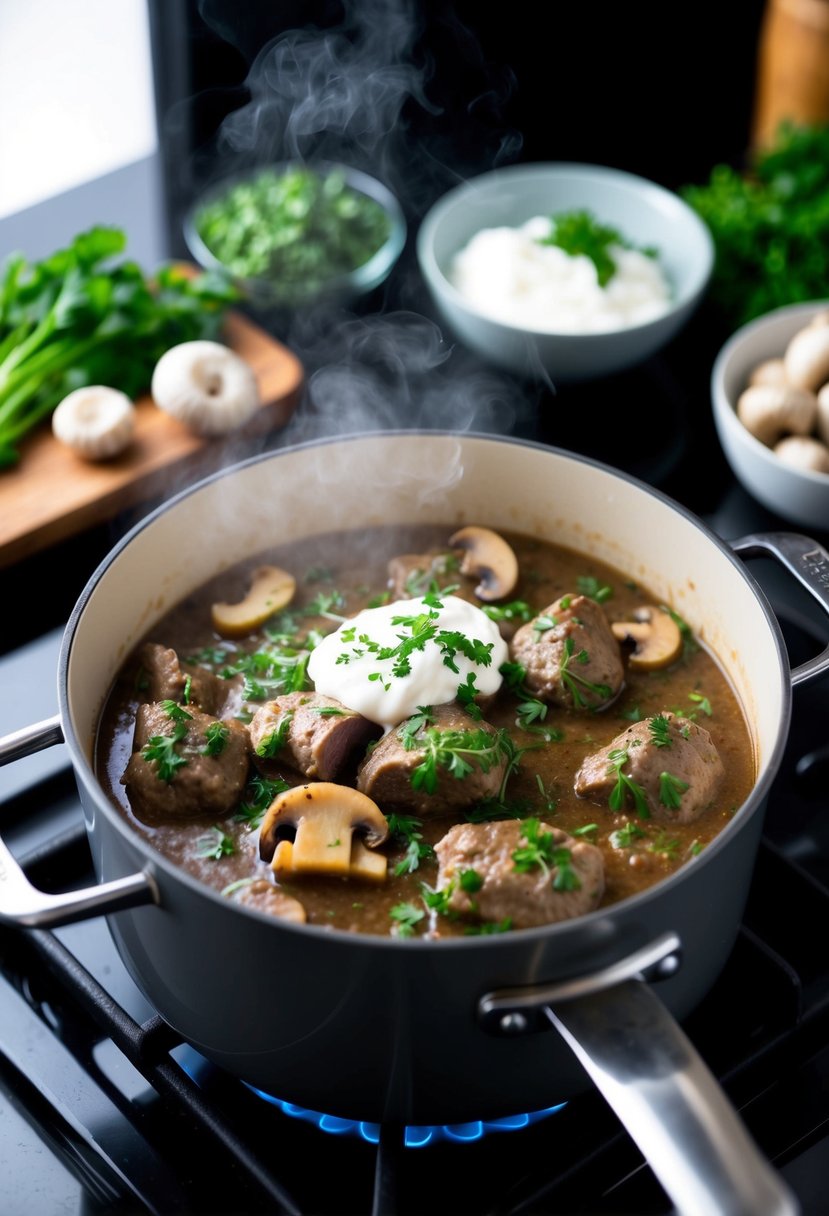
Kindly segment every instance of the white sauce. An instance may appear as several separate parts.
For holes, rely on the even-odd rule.
[[[458,687],[473,673],[477,690],[485,695],[496,692],[503,682],[498,668],[508,659],[508,648],[496,625],[480,608],[455,596],[446,594],[438,601],[443,607],[431,609],[422,598],[397,601],[362,611],[325,637],[311,652],[307,669],[317,691],[330,696],[388,730],[416,713],[419,706],[444,704],[456,699]],[[444,663],[444,653],[435,637],[428,639],[422,649],[412,650],[409,656],[411,672],[403,676],[391,673],[397,658],[380,659],[359,639],[363,636],[383,647],[396,648],[402,639],[413,637],[410,627],[393,623],[393,618],[418,616],[431,611],[437,612],[434,622],[439,632],[458,632],[491,647],[489,665],[479,663],[457,651],[452,658],[458,672],[454,672]]]
[[[502,227],[480,230],[454,259],[450,275],[452,283],[476,310],[500,322],[538,332],[582,334],[617,330],[648,322],[664,314],[671,307],[670,288],[657,259],[636,251],[612,245],[608,251],[618,269],[604,287],[600,286],[595,265],[586,255],[570,255],[558,247],[539,243],[552,229],[551,220],[537,216],[518,228]]]

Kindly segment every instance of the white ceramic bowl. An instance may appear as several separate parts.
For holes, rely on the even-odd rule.
[[[644,178],[606,167],[572,163],[548,163],[502,167],[472,179],[446,193],[429,211],[420,225],[417,240],[418,263],[440,317],[454,335],[488,361],[529,376],[546,373],[556,382],[586,380],[608,375],[641,362],[665,345],[685,324],[705,291],[713,268],[714,248],[709,228],[678,195]],[[623,329],[589,334],[559,333],[525,329],[494,320],[477,311],[449,281],[452,259],[479,230],[500,226],[517,227],[530,218],[579,209],[590,211],[598,221],[615,228],[636,246],[656,247],[673,294],[670,310],[655,320]]]
[[[736,331],[723,346],[713,365],[711,383],[712,408],[717,433],[727,459],[738,479],[754,497],[773,512],[791,522],[821,531],[829,531],[829,475],[795,468],[781,461],[774,453],[747,430],[736,414],[736,404],[752,370],[764,360],[781,356],[791,338],[819,312],[829,308],[829,299],[782,306],[748,323]]]

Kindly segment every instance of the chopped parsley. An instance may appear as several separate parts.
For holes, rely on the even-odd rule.
[[[456,779],[464,779],[478,767],[484,774],[511,754],[512,743],[504,729],[492,733],[482,728],[463,730],[452,729],[444,730],[429,726],[419,731],[402,730],[400,736],[406,750],[418,750],[423,752],[423,759],[412,771],[410,778],[412,788],[432,794],[437,789],[439,769],[443,769]]]
[[[389,914],[394,923],[392,931],[396,936],[409,937],[414,935],[416,926],[423,920],[426,915],[424,909],[410,902],[404,902],[391,907]]]
[[[178,744],[186,738],[187,728],[183,722],[177,722],[171,735],[157,735],[150,738],[142,750],[142,754],[145,760],[156,764],[156,773],[158,778],[168,784],[172,782],[179,768],[187,764],[187,759],[174,750]]]
[[[576,652],[572,636],[564,638],[563,655],[559,669],[561,681],[570,693],[575,708],[594,708],[584,695],[581,689],[585,689],[600,701],[605,701],[610,698],[612,689],[607,685],[589,681],[572,668],[571,663],[575,662],[582,665],[589,663],[589,653],[583,648]]]
[[[290,784],[280,778],[268,779],[258,773],[250,779],[245,791],[245,797],[234,816],[235,821],[246,823],[251,830],[258,829],[266,812],[276,797],[291,788]]]
[[[629,761],[629,746],[611,750],[608,756],[608,774],[616,776],[616,781],[610,793],[608,801],[609,809],[615,813],[623,811],[629,800],[632,799],[637,815],[644,820],[650,818],[650,812],[646,795],[642,786],[621,771]]]
[[[672,740],[670,734],[670,724],[667,718],[663,715],[658,715],[649,719],[648,724],[648,728],[652,742],[657,748],[672,747]]]
[[[272,731],[262,737],[255,750],[257,756],[264,758],[273,758],[287,743],[294,714],[292,710],[288,710],[282,713],[277,724]]]
[[[663,770],[660,774],[660,787],[659,798],[662,805],[671,810],[679,810],[682,796],[687,790],[690,784]]]
[[[173,700],[165,699],[160,702],[161,708],[172,721],[180,723],[185,721],[192,720],[192,715]]]
[[[577,580],[577,586],[580,594],[592,599],[598,603],[604,603],[613,597],[613,588],[606,584],[601,583],[595,576],[580,576]]]
[[[646,836],[646,832],[633,823],[628,821],[623,827],[610,833],[609,840],[613,848],[619,849],[624,848],[631,848],[636,840]]]
[[[587,209],[574,209],[551,216],[551,229],[549,235],[539,240],[539,244],[557,246],[570,256],[586,256],[595,267],[599,287],[605,287],[615,274],[617,269],[616,262],[610,251],[614,246],[624,249],[639,248],[639,252],[651,257],[657,257],[654,249],[643,247],[636,247],[615,228],[601,222]]]
[[[215,826],[195,840],[194,855],[199,858],[218,860],[234,854],[235,846],[232,838],[224,833],[219,827]]]
[[[205,745],[202,749],[203,754],[213,757],[219,756],[224,750],[227,744],[230,733],[230,728],[219,720],[208,725],[205,734]]]
[[[405,857],[394,868],[394,875],[398,877],[412,872],[418,868],[422,862],[431,859],[434,855],[434,847],[424,841],[420,829],[422,825],[421,821],[415,817],[390,813],[387,817],[390,835],[406,845]]]

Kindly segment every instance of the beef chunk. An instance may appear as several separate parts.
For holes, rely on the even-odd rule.
[[[195,664],[181,663],[176,651],[157,643],[146,643],[139,652],[141,686],[148,702],[169,700],[197,708],[205,713],[217,716],[229,716],[237,711],[241,700],[242,678],[225,679]]]
[[[249,882],[241,882],[232,893],[231,897],[236,902],[245,906],[254,908],[269,915],[295,923],[305,923],[307,919],[305,910],[301,902],[266,879],[256,879]]]
[[[431,708],[428,721],[418,715],[388,732],[369,753],[358,772],[357,788],[369,796],[381,807],[423,816],[437,816],[451,814],[498,794],[508,760],[506,752],[500,744],[503,735],[485,721],[474,719],[454,702]],[[434,754],[439,747],[445,751]]]
[[[475,920],[498,923],[507,922],[514,928],[524,928],[566,920],[596,909],[604,891],[604,864],[600,849],[537,820],[520,821],[512,820],[478,824],[456,824],[434,847],[439,860],[438,889],[452,891],[447,905],[452,913]],[[539,860],[515,858],[518,852],[526,853],[530,844],[535,844]]]
[[[222,818],[235,809],[243,793],[249,770],[248,738],[244,727],[234,719],[222,722],[193,708],[186,711],[187,717],[174,718],[161,704],[152,703],[139,705],[134,732],[134,750],[122,777],[132,809],[138,818],[152,823],[203,817]]]
[[[709,732],[695,723],[667,711],[632,725],[618,735],[605,747],[585,759],[575,776],[574,788],[577,795],[606,806],[619,781],[619,773],[634,783],[636,789],[625,786],[623,810],[636,810],[636,795],[638,791],[649,816],[665,822],[690,823],[713,803],[724,774],[724,767]]]
[[[392,599],[410,599],[422,597],[431,591],[434,585],[440,590],[448,586],[455,588],[452,593],[463,599],[477,604],[478,600],[474,593],[475,580],[460,573],[459,568],[460,563],[455,554],[447,551],[441,553],[411,554],[400,555],[391,559],[388,564],[389,586]]]
[[[325,781],[338,781],[353,774],[369,743],[381,736],[382,728],[349,709],[336,699],[316,692],[293,692],[268,701],[255,714],[248,728],[252,750],[257,764],[266,770],[281,762],[290,766],[305,777]]]
[[[538,698],[572,710],[601,709],[615,699],[623,684],[624,668],[619,645],[601,606],[587,596],[566,594],[544,609],[540,614],[517,630],[510,645],[511,657],[526,669],[525,686]]]

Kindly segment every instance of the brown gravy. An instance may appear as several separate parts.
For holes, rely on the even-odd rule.
[[[562,736],[524,753],[518,770],[508,781],[507,804],[569,833],[596,825],[583,836],[603,852],[606,883],[602,905],[615,903],[655,883],[692,860],[716,836],[751,791],[755,774],[750,735],[736,696],[715,657],[689,635],[681,657],[666,669],[642,673],[627,668],[621,694],[605,711],[577,712],[550,707],[544,724]],[[388,591],[387,560],[398,554],[446,550],[448,531],[436,528],[378,529],[362,534],[358,554],[350,553],[348,533],[315,539],[313,557],[300,543],[272,550],[214,580],[165,616],[146,639],[161,643],[217,672],[269,641],[262,630],[231,644],[220,640],[211,627],[210,606],[216,600],[235,602],[245,594],[251,568],[266,560],[295,574],[298,594],[276,625],[296,647],[315,630],[326,633]],[[621,813],[574,796],[573,776],[584,757],[607,744],[632,721],[667,710],[695,720],[709,731],[723,761],[726,774],[715,803],[693,823],[664,825],[638,820],[631,806]],[[169,859],[220,892],[254,876],[271,880],[269,868],[258,857],[258,821],[252,810],[256,794],[250,785],[239,814],[216,824],[213,819],[148,824],[135,817],[120,780],[131,753],[134,721],[139,699],[134,655],[122,668],[102,714],[96,748],[96,769],[105,791],[132,828]],[[400,932],[391,908],[407,903],[422,908],[422,884],[436,885],[437,861],[426,858],[415,871],[393,878],[394,867],[406,856],[406,841],[395,838],[382,848],[389,858],[389,878],[380,888],[350,879],[298,879],[282,885],[304,905],[309,923],[380,935]],[[597,588],[609,620],[629,620],[635,608],[654,603],[646,588],[636,585],[624,573],[572,551],[522,535],[504,533],[518,556],[521,579],[511,599],[526,601],[535,615],[563,594]],[[539,740],[516,725],[516,696],[504,687],[484,715],[491,726],[507,728],[519,748]],[[464,923],[431,913],[414,927],[415,935],[450,936],[467,931]],[[419,830],[425,843],[435,844],[454,820],[424,820]],[[277,691],[251,690],[263,694],[247,703],[251,712]],[[285,769],[288,784],[304,784],[306,779]]]

